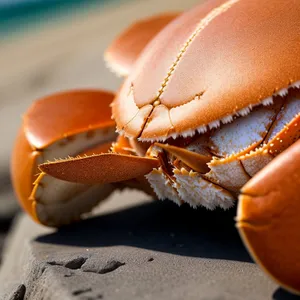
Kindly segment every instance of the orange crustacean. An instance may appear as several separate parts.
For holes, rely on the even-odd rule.
[[[117,95],[105,91],[79,90],[52,95],[34,103],[25,115],[14,150],[12,161],[12,177],[15,190],[22,206],[37,222],[56,227],[78,220],[115,190],[127,187],[140,189],[160,199],[169,199],[178,204],[187,203],[194,207],[202,206],[212,210],[217,207],[228,209],[238,203],[236,224],[244,243],[255,261],[282,286],[295,293],[300,293],[300,140],[300,0],[211,0],[183,13],[171,13],[152,17],[138,22],[121,34],[108,49],[105,55],[108,65],[118,73],[127,77]]]

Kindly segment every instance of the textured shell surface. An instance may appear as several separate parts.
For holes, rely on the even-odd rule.
[[[113,116],[116,121],[118,130],[129,137],[136,137],[144,141],[165,141],[168,137],[189,136],[197,132],[206,132],[208,128],[218,127],[223,123],[231,122],[235,116],[248,114],[255,105],[271,103],[274,95],[285,95],[289,87],[297,85],[300,79],[300,2],[292,0],[276,0],[270,1],[250,0],[212,0],[198,6],[181,15],[163,29],[148,45],[136,63],[133,71],[127,78],[113,104]]]

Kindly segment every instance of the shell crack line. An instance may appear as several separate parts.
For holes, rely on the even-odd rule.
[[[281,106],[277,113],[275,114],[274,118],[265,135],[263,138],[262,142],[259,144],[263,145],[264,145],[264,144],[266,140],[269,136],[269,135],[273,128],[274,130],[274,124],[275,126],[277,119],[278,121],[278,116],[280,112],[281,112],[283,108],[284,110],[285,103],[286,105],[285,101],[284,101]]]
[[[200,32],[206,28],[215,18],[224,13],[240,0],[229,0],[218,7],[213,9],[208,15],[201,20],[194,31],[187,40],[184,44],[171,67],[167,75],[163,81],[161,86],[158,92],[158,94],[154,101],[154,102],[158,100],[160,98],[164,91],[171,77],[174,72],[176,67],[180,61],[184,54]]]
[[[140,131],[137,137],[138,140],[141,136],[144,130],[148,124],[149,122],[150,117],[151,117],[154,110],[154,106],[152,106],[152,108],[150,112],[145,120],[145,122],[144,122]]]

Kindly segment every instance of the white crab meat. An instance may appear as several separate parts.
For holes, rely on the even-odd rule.
[[[220,207],[224,209],[228,209],[234,205],[234,201],[235,199],[231,193],[227,191],[223,188],[209,181],[204,179],[199,173],[191,171],[189,173],[186,169],[183,168],[179,169],[174,169],[175,184],[174,185],[180,197],[184,202],[189,203],[192,207],[203,206],[211,211],[217,207]]]
[[[215,132],[210,138],[210,146],[211,152],[220,157],[226,157],[233,154],[242,152],[240,150],[246,149],[250,146],[254,148],[259,145],[267,134],[280,108],[279,104],[272,106],[262,106],[258,107],[245,117],[240,117],[233,122],[222,127]]]
[[[274,138],[276,134],[277,134],[282,130],[284,126],[290,122],[296,115],[296,114],[300,112],[300,97],[293,96],[288,98],[287,98],[282,107],[276,118],[276,119],[266,139],[266,143],[267,142]]]
[[[209,173],[205,174],[205,178],[220,185],[228,190],[237,194],[242,186],[251,178],[246,172],[239,160],[237,160],[235,156],[231,159],[221,159],[223,160],[216,159],[212,160],[208,165],[211,170]]]
[[[112,193],[113,189],[112,185],[108,184],[94,186],[60,180],[42,173],[35,182],[31,197],[36,203],[36,212],[39,219],[42,223],[52,226],[68,224],[72,220],[78,219],[81,214],[90,211],[97,203],[106,198]],[[104,144],[115,140],[116,135],[113,127],[110,128],[100,129],[87,133],[82,133],[66,138],[62,139],[46,148],[41,154],[39,158],[38,165],[48,160],[52,160],[58,157],[64,157],[68,154],[75,156],[83,151],[98,145]]]
[[[61,202],[56,201],[52,203],[44,203],[41,201],[37,201],[36,207],[36,211],[40,221],[45,224],[49,226],[55,226],[58,224],[67,224],[73,220],[78,220],[83,213],[87,213],[91,211],[93,207],[101,201],[104,200],[113,192],[114,188],[110,184],[103,185],[99,184],[82,190],[79,193],[68,199]],[[69,192],[73,193],[72,183],[61,181],[59,185],[61,188],[56,189],[57,194],[53,199],[58,199],[62,196],[65,200],[66,196],[65,192]],[[48,198],[50,189],[47,189],[43,195],[44,197],[40,199]],[[58,180],[52,179],[53,183],[52,186],[59,182]]]
[[[177,190],[173,187],[173,183],[169,177],[165,174],[161,167],[158,169],[153,169],[146,177],[157,196],[160,200],[168,199],[181,206],[182,202],[182,201],[178,194]]]
[[[246,172],[252,177],[254,176],[263,168],[273,159],[273,157],[268,151],[263,149],[264,148],[260,148],[255,151],[252,151],[244,156],[241,157],[240,160]]]
[[[203,206],[210,210],[217,207],[228,208],[232,206],[239,193],[240,189],[260,170],[270,162],[278,152],[282,151],[300,137],[300,97],[294,89],[288,94],[283,89],[279,96],[273,95],[275,100],[273,104],[273,97],[263,100],[260,106],[246,108],[231,118],[226,119],[229,123],[220,125],[220,121],[209,124],[210,130],[201,134],[194,132],[195,138],[189,136],[190,141],[184,148],[189,151],[198,153],[211,159],[208,163],[209,171],[205,174],[200,174],[193,169],[193,164],[188,164],[166,148],[165,154],[170,165],[167,171],[155,170],[146,176],[160,200],[168,198],[179,204],[184,201],[193,207]]]
[[[296,124],[299,128],[299,123],[294,121],[296,118],[299,119],[300,103],[300,99],[295,97],[291,97],[285,102],[270,130],[263,146],[252,151],[240,157],[239,159],[243,165],[247,173],[252,177],[262,169],[273,159],[275,155],[280,153],[277,149],[274,152],[273,147],[276,142],[283,143],[282,136],[285,136],[285,133],[289,131],[291,126],[295,128]],[[284,146],[285,148],[289,146],[293,139],[289,142],[285,141]],[[294,138],[298,138],[295,135]]]

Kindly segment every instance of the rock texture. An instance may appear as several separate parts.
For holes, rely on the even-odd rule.
[[[6,235],[9,230],[12,220],[15,215],[20,209],[14,196],[11,187],[9,180],[9,175],[7,174],[8,175],[2,177],[0,173],[0,264],[1,262],[1,258],[2,250]]]
[[[11,294],[9,296],[8,294],[8,299],[11,300],[23,300],[25,296],[26,290],[26,288],[24,284],[18,284],[20,285],[16,285],[13,290]]]
[[[225,212],[220,210],[212,212],[203,209],[193,210],[184,206],[180,208],[172,203],[151,201],[142,194],[126,190],[123,194],[116,193],[101,207],[96,216],[77,224],[57,230],[48,229],[35,224],[25,216],[20,216],[6,249],[4,265],[0,274],[1,290],[5,292],[0,299],[22,299],[21,296],[10,296],[21,294],[26,289],[24,299],[33,300],[43,300],[132,299],[226,299],[230,300],[241,299],[296,299],[271,282],[252,261],[241,242],[234,226],[235,210]]]
[[[2,174],[0,170],[0,226],[0,230],[4,230],[7,225],[8,224],[19,209],[19,206],[13,194],[10,179],[10,175],[8,170],[7,170],[3,173]],[[1,156],[2,152],[1,154],[0,152],[0,158]]]

